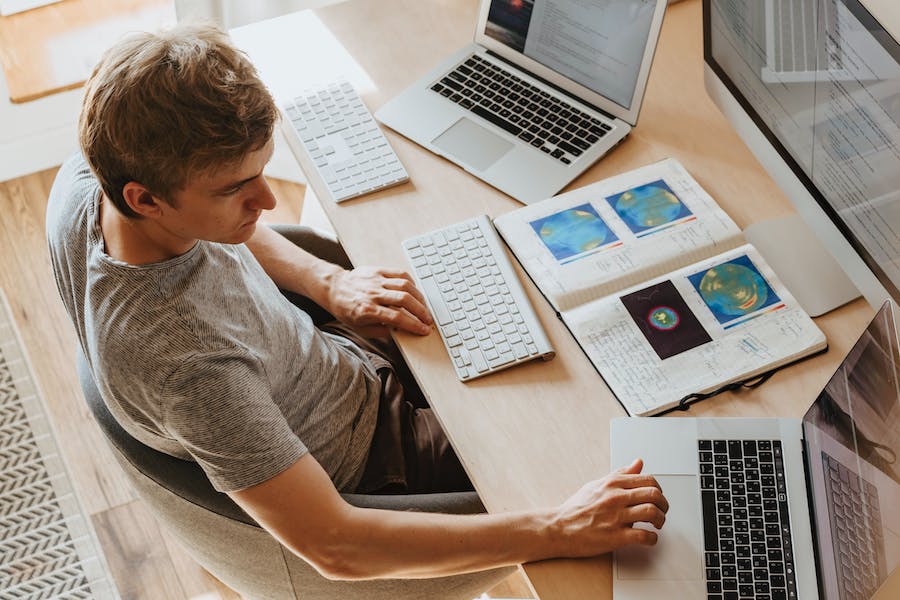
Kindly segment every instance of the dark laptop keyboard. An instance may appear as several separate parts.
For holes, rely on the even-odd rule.
[[[612,130],[612,126],[586,113],[477,55],[473,55],[433,85],[432,90],[564,163],[569,164]]]
[[[825,475],[827,500],[833,536],[832,540],[841,600],[868,600],[886,577],[886,564],[880,511],[876,487],[824,452],[822,456]]]
[[[699,440],[699,454],[702,507],[704,526],[705,560],[708,600],[791,600],[797,598],[797,592],[781,442],[765,440]]]

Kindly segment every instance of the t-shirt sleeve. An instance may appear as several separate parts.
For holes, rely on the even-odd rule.
[[[307,448],[293,431],[272,398],[263,366],[250,356],[243,356],[238,352],[219,352],[186,361],[167,379],[163,394],[163,422],[168,434],[178,441],[203,469],[216,489],[223,492],[233,492],[261,483],[279,474],[307,453]]]

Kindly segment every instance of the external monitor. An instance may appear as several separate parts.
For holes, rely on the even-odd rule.
[[[888,297],[900,303],[900,42],[900,16],[893,0],[703,0],[705,81],[708,93],[752,151],[796,207],[799,214],[869,303],[877,309]],[[787,284],[797,296],[826,298],[836,287],[821,280],[819,290],[795,290],[788,279]],[[788,245],[797,236],[787,235],[778,240],[783,256],[794,256]],[[830,309],[856,295],[852,294],[829,304]]]

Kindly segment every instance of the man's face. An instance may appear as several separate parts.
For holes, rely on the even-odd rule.
[[[173,194],[173,206],[165,205],[160,224],[172,234],[186,240],[203,240],[234,244],[246,242],[255,231],[256,223],[262,211],[273,209],[277,202],[262,174],[264,167],[271,157],[274,149],[274,144],[271,139],[263,147],[246,155],[241,162],[193,175],[182,189]]]

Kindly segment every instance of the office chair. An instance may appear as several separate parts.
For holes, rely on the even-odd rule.
[[[514,568],[510,567],[457,576],[412,580],[329,581],[307,563],[284,547],[225,494],[215,490],[202,470],[196,463],[175,458],[145,446],[122,428],[109,411],[96,386],[83,355],[79,352],[77,360],[80,381],[88,407],[114,451],[114,455],[137,493],[156,517],[183,545],[197,562],[213,575],[246,598],[285,599],[400,600],[404,599],[471,600],[512,573]],[[408,495],[371,495],[343,494],[344,499],[355,506],[392,510],[405,510],[462,514],[484,512],[484,508],[475,492]],[[350,265],[338,243],[302,226],[282,226],[275,229],[314,254],[342,265]],[[318,319],[328,318],[326,311],[313,305],[310,309]],[[297,304],[309,299],[296,297]]]

